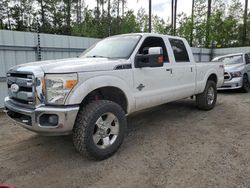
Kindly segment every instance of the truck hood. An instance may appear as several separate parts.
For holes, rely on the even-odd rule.
[[[76,72],[80,72],[101,71],[112,70],[118,65],[128,63],[128,61],[123,59],[118,59],[96,58],[71,58],[67,59],[62,59],[54,60],[40,61],[17,65],[10,70],[17,71],[30,71],[34,70],[41,69],[46,73],[63,73]]]
[[[242,71],[244,68],[245,64],[243,63],[239,64],[229,65],[225,65],[225,71],[228,72]]]

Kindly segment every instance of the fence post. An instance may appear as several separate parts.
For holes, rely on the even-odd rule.
[[[199,57],[199,62],[203,61],[202,60],[202,48],[200,48]]]
[[[211,44],[210,57],[210,62],[213,58],[214,56],[214,52],[215,44],[213,40]]]
[[[37,19],[37,44],[36,48],[37,58],[38,61],[41,61],[42,57],[41,58],[41,53],[40,38],[40,26],[38,18]]]

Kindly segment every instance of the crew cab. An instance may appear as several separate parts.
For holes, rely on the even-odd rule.
[[[76,58],[35,62],[19,65],[10,69],[7,74],[7,81],[9,96],[5,98],[6,114],[25,128],[43,135],[57,135],[72,134],[74,146],[79,153],[99,160],[107,158],[116,152],[123,141],[127,126],[126,117],[132,113],[148,108],[184,98],[195,96],[197,107],[203,110],[210,110],[214,108],[217,98],[217,88],[222,86],[224,79],[224,64],[219,62],[196,63],[190,47],[185,39],[172,36],[148,33],[139,33],[114,36],[102,40],[91,47],[80,56]]]
[[[250,84],[250,53],[237,53],[235,54],[230,54],[214,58],[212,61],[221,61],[223,62],[225,67],[224,80],[225,80],[223,85],[221,86],[223,87],[218,88],[219,90],[232,89],[241,89],[242,92],[247,93],[249,92]]]

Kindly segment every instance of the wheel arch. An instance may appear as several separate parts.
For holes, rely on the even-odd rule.
[[[123,81],[122,79],[112,76],[100,76],[98,77],[91,78],[89,79],[81,82],[71,93],[66,102],[68,104],[77,104],[82,105],[84,104],[95,96],[99,97],[101,99],[109,100],[117,103],[121,105],[125,112],[125,113],[129,113],[133,111],[135,108],[135,100],[130,92],[131,89],[129,88],[128,84]],[[94,99],[95,100],[98,98]]]
[[[128,111],[128,100],[125,94],[120,88],[112,86],[105,86],[96,89],[87,94],[87,96],[83,98],[83,99],[80,104],[80,106],[84,106],[88,104],[92,101],[99,100],[108,100],[116,103],[121,106],[125,113],[129,112]]]
[[[247,76],[248,80],[249,78],[249,76],[246,71],[245,73],[244,71],[243,76]]]
[[[205,89],[206,85],[209,79],[210,80],[211,80],[215,82],[217,86],[221,81],[218,78],[217,74],[214,72],[216,71],[210,70],[203,76],[202,77],[204,78],[200,79],[201,77],[201,76],[200,74],[198,79],[197,77],[196,93],[197,94],[198,94],[202,93]]]
[[[218,80],[217,75],[214,73],[210,74],[210,75],[207,80],[208,82],[210,80],[215,82],[217,85]]]

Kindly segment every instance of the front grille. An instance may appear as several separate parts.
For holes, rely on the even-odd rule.
[[[226,81],[231,79],[231,75],[229,73],[225,72],[224,75],[224,80]]]
[[[29,106],[31,106],[30,107],[35,105],[35,101],[34,82],[34,77],[32,73],[28,73],[17,72],[13,73],[9,73],[7,74],[7,78],[8,94],[13,103],[18,104]]]

